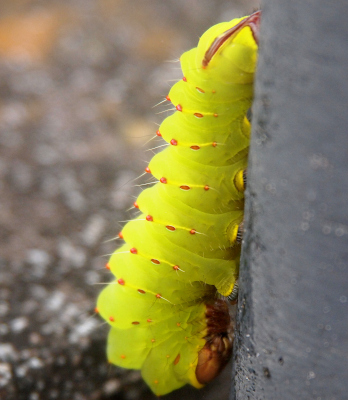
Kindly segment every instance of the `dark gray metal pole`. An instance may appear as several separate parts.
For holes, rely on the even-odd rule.
[[[231,399],[300,400],[348,400],[348,1],[302,0],[265,0],[261,31],[261,46],[254,107],[253,134],[250,156],[246,212],[246,228],[241,271],[237,337],[235,343],[234,372]]]

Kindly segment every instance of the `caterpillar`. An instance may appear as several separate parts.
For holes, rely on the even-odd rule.
[[[133,205],[140,210],[140,215],[125,225],[119,236],[125,243],[111,255],[107,267],[116,278],[99,294],[96,311],[112,326],[108,335],[107,354],[109,362],[121,367],[141,370],[142,377],[156,395],[164,395],[188,383],[198,388],[215,378],[231,356],[233,333],[227,305],[221,296],[235,296],[240,254],[240,244],[243,216],[245,177],[251,127],[247,117],[253,97],[253,83],[257,57],[260,10],[252,15],[213,26],[201,37],[197,47],[180,56],[183,78],[172,87],[166,99],[174,104],[176,111],[162,122],[157,132],[169,145],[164,150],[154,156],[145,170],[157,179],[157,183],[142,192]]]

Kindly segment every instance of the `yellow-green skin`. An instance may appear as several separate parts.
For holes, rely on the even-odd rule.
[[[183,54],[180,58],[184,79],[173,86],[168,96],[179,110],[164,120],[159,129],[163,139],[170,143],[174,138],[176,143],[153,157],[149,165],[152,175],[158,179],[165,178],[167,183],[158,183],[141,193],[137,200],[142,215],[125,225],[122,233],[126,243],[113,254],[108,264],[116,279],[103,290],[98,299],[97,308],[102,317],[111,325],[106,353],[110,363],[126,368],[141,369],[142,376],[156,395],[163,395],[188,383],[196,387],[201,387],[195,376],[198,352],[204,346],[206,333],[205,304],[214,300],[218,294],[226,296],[231,292],[238,275],[240,246],[233,246],[236,228],[243,218],[243,191],[236,187],[236,174],[246,168],[249,142],[250,125],[245,116],[251,105],[257,53],[257,46],[248,26],[222,45],[206,67],[202,69],[202,61],[207,50],[217,37],[244,18],[213,26],[201,38],[197,47]],[[197,151],[190,146],[200,146]]]

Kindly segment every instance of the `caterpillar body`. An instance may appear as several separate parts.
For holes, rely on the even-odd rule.
[[[143,377],[155,394],[163,395],[188,383],[198,388],[213,379],[227,362],[231,354],[233,334],[227,306],[219,297],[230,295],[237,280],[240,252],[240,228],[243,218],[244,191],[243,172],[246,167],[249,144],[250,124],[246,116],[252,102],[254,73],[256,68],[260,11],[250,16],[215,25],[202,35],[197,47],[183,54],[180,59],[184,78],[172,87],[167,97],[174,105],[177,111],[163,121],[157,133],[170,145],[166,149],[154,156],[146,170],[159,180],[154,186],[143,191],[134,204],[141,212],[140,216],[127,223],[119,235],[126,243],[113,253],[107,266],[116,278],[100,294],[97,303],[97,311],[111,326],[108,338],[107,355],[110,363],[127,368],[140,369]]]

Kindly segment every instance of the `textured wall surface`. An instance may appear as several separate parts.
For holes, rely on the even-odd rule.
[[[263,5],[263,18],[261,30],[261,46],[254,112],[253,134],[248,175],[247,231],[244,243],[245,256],[241,268],[241,289],[239,307],[239,335],[237,339],[231,399],[300,400],[342,400],[348,398],[348,331],[347,327],[348,305],[348,133],[348,43],[348,3],[344,0],[332,1],[266,0]]]

